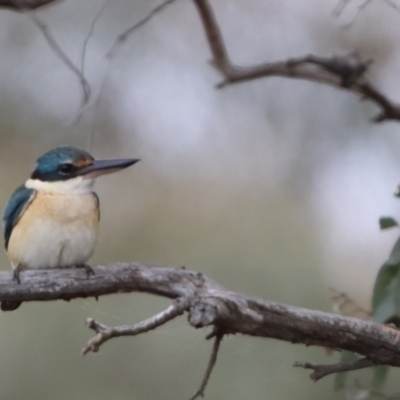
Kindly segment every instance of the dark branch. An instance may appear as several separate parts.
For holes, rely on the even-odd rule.
[[[363,358],[350,362],[345,362],[334,364],[327,365],[319,364],[313,364],[306,362],[298,362],[294,363],[294,367],[300,367],[314,370],[309,377],[315,382],[323,378],[328,375],[335,373],[342,372],[352,371],[370,367],[377,365],[373,361],[367,358]]]
[[[213,347],[209,362],[205,373],[203,379],[199,388],[189,399],[190,400],[194,400],[199,397],[204,397],[204,392],[213,369],[216,363],[217,359],[218,353],[223,336],[223,333],[216,332],[215,334],[215,338]]]
[[[223,81],[218,85],[219,88],[232,84],[273,76],[277,76],[295,79],[302,79],[326,84],[334,87],[352,92],[376,104],[381,110],[379,114],[373,118],[374,122],[381,122],[387,120],[400,120],[400,105],[391,100],[371,83],[364,75],[372,60],[363,61],[353,53],[349,55],[326,58],[309,55],[302,57],[275,62],[268,62],[253,66],[243,67],[237,66],[230,61],[222,36],[220,29],[208,0],[193,0],[198,10],[212,55],[212,64],[216,67],[223,77]]]

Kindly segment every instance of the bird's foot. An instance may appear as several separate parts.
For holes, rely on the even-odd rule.
[[[20,274],[22,270],[22,268],[19,264],[13,271],[13,276],[12,280],[17,282],[19,284],[21,283],[20,278]]]
[[[83,268],[85,270],[87,277],[88,280],[90,277],[90,275],[95,275],[95,273],[92,267],[86,264],[83,264],[75,266],[78,268]]]

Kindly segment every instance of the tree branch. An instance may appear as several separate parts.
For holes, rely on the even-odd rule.
[[[123,336],[134,336],[154,329],[162,325],[180,315],[186,310],[187,310],[190,304],[189,300],[184,298],[178,298],[166,310],[150,318],[131,326],[127,326],[109,327],[98,322],[91,318],[86,319],[86,325],[97,333],[97,335],[90,339],[87,344],[82,350],[82,355],[86,354],[90,351],[97,352],[100,346],[111,338]]]
[[[385,364],[393,366],[400,366],[400,332],[392,327],[358,319],[285,305],[229,291],[211,279],[198,273],[181,268],[134,263],[119,263],[112,265],[105,265],[93,267],[95,274],[88,279],[84,270],[76,269],[30,270],[21,272],[21,285],[13,282],[11,273],[0,272],[0,301],[47,301],[60,299],[67,300],[82,297],[96,297],[108,294],[126,292],[145,292],[173,299],[182,298],[189,299],[188,318],[189,323],[196,328],[212,326],[219,332],[226,334],[240,333],[246,335],[279,339],[285,341],[352,351],[370,359],[376,364]]]
[[[221,88],[227,85],[248,81],[265,77],[277,76],[295,79],[302,79],[321,83],[352,92],[374,103],[382,110],[373,119],[376,123],[388,120],[400,120],[400,104],[396,103],[390,99],[370,82],[364,75],[372,60],[362,61],[355,52],[341,57],[337,56],[327,58],[308,55],[294,59],[275,62],[268,62],[253,66],[243,67],[237,66],[230,61],[219,26],[208,0],[193,0],[198,10],[212,55],[212,63],[223,77],[223,81],[216,86]]]
[[[343,362],[335,364],[326,365],[320,364],[313,364],[306,362],[298,362],[294,363],[294,367],[300,367],[315,370],[309,377],[315,382],[321,379],[330,374],[341,372],[351,371],[371,367],[376,365],[373,361],[367,358],[361,358],[351,362]]]
[[[217,332],[215,332],[215,339],[212,351],[208,365],[199,389],[188,399],[190,400],[194,400],[198,398],[199,397],[204,397],[204,392],[213,369],[216,363],[219,349],[220,348],[220,344],[223,338],[223,333]]]

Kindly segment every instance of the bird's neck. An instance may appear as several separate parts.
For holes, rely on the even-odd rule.
[[[73,194],[84,194],[91,193],[95,180],[96,179],[90,179],[79,176],[77,177],[62,181],[42,181],[38,179],[29,179],[25,182],[25,186],[29,189],[33,189],[38,191],[54,193]]]

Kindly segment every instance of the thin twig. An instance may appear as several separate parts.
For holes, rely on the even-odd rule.
[[[334,16],[339,17],[343,12],[346,7],[350,2],[352,0],[339,0],[337,4],[333,10],[332,13]]]
[[[198,389],[188,400],[194,400],[199,397],[204,397],[204,392],[212,372],[217,360],[218,353],[222,339],[223,339],[224,334],[220,332],[215,332],[215,338],[214,343],[212,351],[207,368],[201,383]]]
[[[194,0],[195,5],[196,5],[203,24],[206,36],[213,56],[212,63],[221,72],[227,76],[232,72],[231,69],[234,69],[229,58],[219,25],[218,25],[214,14],[208,1]]]
[[[357,370],[374,366],[377,363],[367,358],[361,358],[351,362],[346,362],[326,365],[322,364],[313,364],[306,362],[298,362],[294,363],[293,367],[301,367],[307,369],[312,369],[314,372],[309,376],[315,382],[323,378],[328,375],[335,373],[342,372]]]
[[[92,22],[88,33],[85,39],[82,47],[80,71],[82,76],[85,76],[85,64],[87,47],[90,40],[94,32],[95,27],[98,21],[106,8],[110,2],[110,0],[106,0],[103,5],[100,9],[95,17]],[[71,124],[74,128],[77,125],[85,111],[89,107],[89,103],[86,103],[86,107],[84,107],[84,104],[79,108]],[[90,133],[90,143],[91,139],[92,133]]]
[[[85,77],[61,48],[55,40],[49,29],[46,24],[39,19],[35,14],[29,12],[25,14],[32,20],[42,33],[51,48],[61,61],[66,65],[69,70],[77,76],[80,82],[82,88],[83,94],[83,98],[82,107],[86,105],[89,102],[91,94],[91,89],[89,84]]]
[[[94,114],[90,132],[89,137],[89,148],[92,148],[93,142],[94,132],[96,128],[99,113],[106,83],[108,79],[111,66],[111,62],[120,46],[130,35],[138,29],[142,27],[149,21],[157,14],[162,11],[165,7],[171,4],[177,0],[168,0],[153,8],[147,15],[134,25],[124,32],[118,36],[111,48],[108,52],[106,56],[108,62],[103,79],[102,80],[98,96],[94,104]],[[80,119],[81,113],[79,114],[77,119]]]
[[[119,47],[131,34],[151,20],[154,16],[160,12],[169,5],[176,1],[174,0],[166,0],[157,6],[148,13],[145,17],[128,29],[119,35],[111,48],[107,54],[107,58],[113,58],[116,52]]]
[[[87,46],[94,32],[95,27],[98,21],[102,15],[104,11],[110,2],[110,0],[106,0],[103,5],[100,9],[95,17],[92,22],[88,33],[84,41],[82,49],[81,60],[81,74],[84,76],[85,59],[86,55]]]
[[[400,12],[400,7],[399,5],[394,2],[396,1],[388,0],[383,0],[386,4],[396,11],[399,12]]]
[[[364,2],[360,4],[357,8],[356,12],[351,20],[346,24],[341,27],[348,29],[346,28],[348,28],[352,27],[360,15],[372,2],[372,0],[364,0]]]
[[[96,321],[91,318],[86,318],[86,325],[97,333],[97,335],[90,339],[85,347],[81,351],[82,355],[84,355],[91,351],[93,352],[97,352],[102,344],[112,338],[123,336],[134,336],[154,329],[162,325],[180,315],[189,308],[190,300],[186,298],[178,298],[167,309],[152,317],[131,326],[123,326],[109,327]]]

